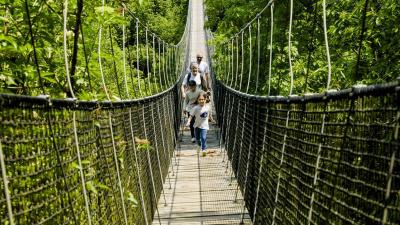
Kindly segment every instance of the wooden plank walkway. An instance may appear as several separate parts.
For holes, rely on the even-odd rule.
[[[196,149],[196,145],[190,142],[190,131],[185,129],[179,151],[176,152],[176,162],[174,158],[170,170],[170,180],[166,179],[164,188],[166,203],[162,194],[161,194],[158,205],[159,213],[160,217],[154,214],[153,224],[172,225],[202,225],[231,224],[240,224],[242,215],[244,219],[242,224],[251,224],[247,210],[244,207],[244,202],[240,189],[237,194],[237,200],[235,201],[236,190],[237,186],[235,179],[231,182],[230,175],[231,170],[230,165],[226,173],[225,167],[226,163],[222,162],[223,155],[219,150],[218,127],[211,126],[208,135],[207,141],[209,153],[204,157],[200,156]],[[203,0],[192,0],[192,19],[190,47],[190,61],[194,61],[197,53],[203,52],[203,60],[207,61],[207,56],[204,25],[204,13]]]
[[[239,189],[237,201],[234,201],[235,197],[237,184],[234,178],[230,183],[230,166],[226,174],[225,164],[222,161],[223,154],[219,150],[216,127],[212,127],[208,134],[208,149],[209,153],[203,158],[196,150],[196,145],[190,142],[190,133],[186,129],[181,144],[181,150],[177,152],[176,165],[174,161],[174,176],[172,176],[172,167],[170,175],[171,189],[167,179],[164,186],[166,201],[166,207],[163,196],[160,197],[158,206],[160,219],[155,215],[153,223],[155,225],[160,224],[183,225],[192,225],[231,224],[240,224],[243,211],[244,215],[244,224],[251,224],[247,211],[243,206],[243,198]]]

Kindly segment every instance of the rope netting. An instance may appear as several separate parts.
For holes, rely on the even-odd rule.
[[[330,89],[333,81],[327,29],[327,17],[325,1],[321,2],[322,42],[325,50],[326,66],[326,88],[324,93],[297,95],[293,94],[303,89],[303,84],[295,81],[305,77],[295,68],[297,51],[293,45],[296,39],[291,31],[301,29],[295,26],[293,0],[280,4],[278,10],[288,12],[287,18],[274,19],[274,12],[277,2],[271,1],[248,23],[236,34],[224,42],[216,44],[213,57],[218,80],[214,81],[216,91],[214,96],[219,124],[221,128],[221,148],[231,180],[237,179],[236,192],[241,191],[244,197],[243,209],[247,208],[254,224],[400,224],[400,162],[399,153],[400,87],[399,80],[383,84],[368,86],[358,85],[339,91]],[[277,78],[275,73],[283,73],[277,69],[276,57],[287,59],[286,77]],[[284,33],[288,37],[276,37],[274,29],[287,29]],[[260,45],[265,45],[261,49],[268,49],[260,54]],[[232,171],[229,171],[228,163],[232,163]],[[284,92],[288,97],[278,95]],[[279,20],[281,26],[274,25]],[[312,14],[317,15],[315,7]],[[262,70],[266,76],[260,76]]]
[[[152,220],[160,196],[162,192],[163,182],[168,182],[168,170],[176,144],[175,127],[177,119],[176,114],[172,113],[178,107],[176,86],[160,94],[142,100],[111,103],[103,102],[79,102],[64,100],[52,100],[41,98],[1,95],[1,138],[0,147],[2,171],[1,186],[0,204],[1,208],[0,219],[2,224],[133,224],[149,224]]]
[[[40,95],[36,97],[11,94],[0,94],[0,224],[152,224],[154,214],[158,215],[158,199],[165,199],[163,184],[171,182],[169,168],[173,159],[181,112],[181,106],[178,102],[180,78],[188,64],[190,16],[187,21],[181,40],[176,44],[169,44],[150,30],[126,5],[106,6],[104,1],[97,7],[86,7],[82,15],[83,1],[78,1],[78,11],[73,11],[66,0],[60,10],[62,14],[50,7],[54,4],[43,2],[36,3],[14,4],[14,11],[39,9],[63,20],[58,32],[63,34],[63,42],[50,43],[62,57],[61,62],[65,62],[66,95],[73,98],[59,99],[53,96],[55,90],[48,81],[50,73],[59,73],[46,66],[46,51],[41,46],[51,40],[41,41],[33,29],[45,26],[46,20],[39,20],[40,14],[28,15],[30,40],[35,60],[24,62],[36,70],[40,88],[30,87],[22,94]],[[68,20],[74,17],[80,21],[75,28],[75,44],[81,47],[72,56],[67,28]],[[90,93],[90,99],[101,99],[106,101],[87,101],[80,99],[86,90]],[[96,31],[96,36],[87,37],[84,30]],[[97,23],[90,21],[90,14],[98,14]],[[77,84],[77,79],[82,79],[87,86]],[[85,46],[85,38],[90,40],[91,46]],[[8,41],[19,41],[10,37]],[[41,80],[44,73],[47,79]],[[55,30],[49,29],[49,35]],[[96,24],[88,27],[87,23]]]

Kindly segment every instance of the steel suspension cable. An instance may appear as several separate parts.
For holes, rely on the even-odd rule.
[[[258,17],[257,20],[257,66],[256,77],[256,81],[255,94],[258,94],[259,79],[259,75],[260,59],[260,28],[260,17]]]
[[[146,151],[147,155],[147,159],[150,171],[150,175],[152,186],[154,198],[157,198],[156,189],[154,181],[154,178],[152,166],[150,156],[149,150],[147,149]],[[142,105],[142,110],[143,128],[145,139],[148,140],[147,130],[146,126],[146,122],[144,109],[144,105]],[[157,201],[155,204],[156,208],[156,212],[158,217],[159,223],[161,225],[161,220],[157,204]]]
[[[126,67],[126,48],[125,44],[126,40],[126,34],[125,32],[126,28],[125,23],[123,23],[122,28],[122,47],[123,65],[124,82],[126,94],[129,100],[130,97],[128,97],[129,95],[129,91],[127,82]],[[126,8],[124,4],[123,6],[122,13],[123,18],[125,18],[125,12]]]
[[[232,60],[231,61],[232,69],[231,73],[232,72],[230,85],[232,88],[234,73],[234,42],[232,38],[231,43],[231,56]]]
[[[158,39],[158,74],[161,90],[164,90],[164,86],[162,81],[161,68],[161,47],[160,40],[158,37],[157,41]]]
[[[156,55],[155,40],[155,36],[156,35],[152,34],[153,50],[153,64],[152,64],[154,76],[156,79]],[[157,93],[158,91],[159,93],[159,89],[158,85],[155,85]]]
[[[246,91],[247,94],[249,90],[249,88],[250,83],[252,68],[252,44],[251,37],[252,39],[251,30],[251,26],[252,28],[251,24],[248,28],[249,28],[249,72],[247,84]]]
[[[324,37],[326,49],[327,58],[328,68],[327,88],[327,90],[329,90],[331,81],[331,65],[330,56],[328,40],[327,31],[326,13],[326,0],[323,0],[323,21]]]
[[[266,95],[270,96],[271,85],[272,67],[272,60],[273,42],[273,36],[274,20],[274,16],[273,18],[274,12],[274,2],[272,2],[271,7],[271,19],[270,41],[270,45],[269,60],[268,77],[268,94]]]
[[[253,141],[251,140],[249,144],[248,151],[246,166],[245,181],[243,187],[243,201],[241,217],[241,223],[243,224],[245,212],[246,204],[246,196],[247,186],[249,171],[250,160],[252,149]],[[254,115],[256,114],[253,110],[253,118],[251,126],[251,133],[250,137],[252,138],[254,134],[254,125],[256,116]],[[256,108],[255,104],[253,103],[254,108]],[[239,190],[237,188],[237,192],[236,195],[237,195]]]
[[[226,74],[226,83],[228,83],[230,79],[229,79],[231,76],[231,67],[230,52],[229,43],[227,43],[227,48],[225,48],[227,54],[226,55],[226,60],[228,65],[227,69],[228,68],[226,72],[227,76]],[[232,76],[233,78],[233,73]]]
[[[154,101],[151,105],[151,117],[153,129],[154,135],[154,142],[157,158],[159,172],[161,183],[162,184],[164,184],[164,180],[161,168],[160,156],[159,155],[158,141],[156,133],[155,123],[154,114]],[[162,193],[164,200],[164,206],[167,206],[166,198],[165,195],[164,188],[162,188]],[[162,140],[162,141],[164,145],[164,140]],[[159,116],[159,111],[158,114]],[[165,152],[165,147],[164,150]],[[163,130],[162,128],[161,130]]]
[[[243,90],[242,89],[242,83],[244,72],[244,39],[243,41],[244,37],[244,31],[242,31],[241,34],[241,69],[240,78],[239,91]]]
[[[4,195],[6,199],[7,211],[8,216],[10,225],[15,225],[13,213],[12,209],[12,205],[10,191],[8,185],[9,181],[7,175],[6,167],[5,162],[5,158],[3,152],[2,145],[2,141],[0,138],[0,166],[2,174],[3,185],[4,191]]]
[[[72,119],[73,125],[74,141],[77,154],[78,163],[79,171],[80,176],[81,180],[82,189],[84,197],[85,205],[86,212],[88,220],[88,224],[90,225],[92,224],[90,211],[88,198],[87,194],[85,177],[83,173],[83,169],[82,165],[81,158],[79,143],[77,132],[76,119],[76,111],[73,111],[73,117]]]
[[[256,220],[258,205],[259,196],[261,180],[261,173],[263,169],[264,156],[265,152],[265,142],[267,134],[266,135],[267,130],[268,118],[270,108],[268,106],[266,109],[266,116],[264,129],[263,133],[263,137],[261,154],[261,158],[259,167],[258,171],[257,182],[256,196],[254,204],[253,217],[252,223],[255,224],[256,224]]]
[[[102,83],[104,91],[108,100],[111,101],[110,96],[107,89],[105,81],[105,79],[102,66],[101,54],[101,50],[102,32],[102,26],[101,24],[99,28],[98,41],[98,58],[99,68],[102,80]],[[104,10],[105,0],[102,0],[102,5],[101,16],[104,16]]]
[[[239,73],[239,39],[237,35],[236,38],[236,69],[235,84],[235,88],[237,88],[237,85]]]
[[[109,115],[109,122],[110,132],[112,144],[114,160],[115,165],[117,173],[118,185],[119,188],[122,205],[124,220],[126,225],[128,225],[127,215],[125,205],[125,200],[122,185],[121,181],[120,174],[118,159],[116,151],[116,147],[114,137],[113,125],[112,120],[112,113],[110,110]]]
[[[243,117],[242,124],[242,129],[240,142],[239,153],[239,157],[238,157],[236,170],[237,170],[236,176],[237,180],[238,180],[236,189],[234,202],[238,201],[237,200],[238,193],[239,189],[239,179],[241,162],[243,146],[244,139],[245,123],[247,116],[247,105],[248,105],[247,101],[245,101]],[[236,151],[233,152],[233,157],[231,158],[234,158]],[[233,179],[232,175],[233,173],[231,175],[231,180]],[[233,159],[232,161],[233,164]]]
[[[294,82],[293,71],[292,65],[291,50],[291,42],[292,30],[293,12],[293,0],[290,0],[290,19],[289,24],[288,41],[288,50],[289,66],[290,84],[290,88],[289,95],[292,95]]]
[[[151,85],[151,74],[149,64],[149,55],[148,38],[148,29],[146,26],[145,31],[146,47],[146,61],[147,71],[148,91],[150,91],[150,96],[153,93]]]
[[[69,67],[67,49],[67,31],[68,33],[67,26],[67,22],[68,4],[68,0],[65,0],[64,2],[63,17],[63,43],[64,57],[65,69],[67,80],[69,87],[70,93],[72,98],[76,98],[75,97],[73,89],[69,72]],[[35,56],[35,61],[37,61],[36,57],[36,53]],[[40,74],[39,72],[39,76],[41,80]],[[41,85],[43,85],[42,83],[41,81]]]
[[[138,90],[141,98],[142,97],[143,99],[143,94],[141,89],[140,72],[140,68],[139,70],[140,65],[139,50],[139,20],[140,19],[136,18],[136,60],[137,64],[136,68],[137,74],[137,78]]]
[[[143,213],[145,220],[145,224],[148,225],[150,225],[149,224],[146,211],[146,205],[144,199],[144,192],[143,190],[141,178],[139,166],[139,162],[137,154],[137,150],[135,142],[133,130],[132,115],[132,110],[130,106],[129,111],[129,124],[132,142],[133,149],[135,158],[135,162],[136,170],[138,178],[140,195],[140,198],[142,206]]]

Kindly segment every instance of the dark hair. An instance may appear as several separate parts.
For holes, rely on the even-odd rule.
[[[198,97],[197,98],[196,103],[198,99],[201,95],[202,96],[205,98],[207,104],[208,103],[210,102],[210,98],[211,94],[210,92],[201,91]]]
[[[195,81],[194,80],[190,80],[188,83],[189,86],[196,86],[197,85]]]

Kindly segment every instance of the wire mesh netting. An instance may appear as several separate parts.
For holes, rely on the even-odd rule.
[[[282,97],[257,97],[238,92],[221,83],[217,83],[215,98],[225,147],[251,216],[255,224],[398,224],[400,220],[400,207],[399,195],[400,191],[399,126],[399,90],[398,81],[393,83],[357,88],[317,95]]]
[[[175,142],[177,114],[171,112],[180,108],[176,105],[177,93],[176,86],[155,96],[139,100],[112,103],[108,102],[85,102],[28,97],[9,95],[0,95],[0,155],[1,166],[0,197],[0,224],[146,224],[151,223],[164,182],[168,174],[168,170],[176,143]]]

